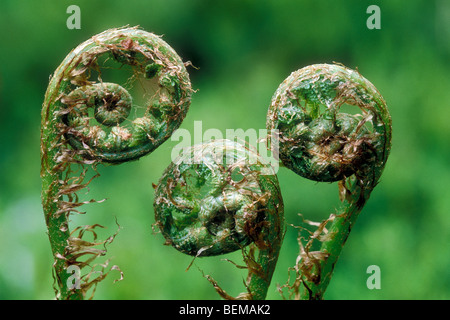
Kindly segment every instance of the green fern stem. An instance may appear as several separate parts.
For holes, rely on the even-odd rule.
[[[53,266],[57,297],[61,299],[82,299],[91,284],[82,282],[81,288],[68,288],[67,281],[70,275],[66,272],[68,266],[74,264],[81,266],[86,265],[76,259],[88,253],[74,248],[74,241],[82,242],[70,233],[68,220],[70,214],[78,212],[78,207],[87,202],[80,202],[76,193],[87,186],[90,181],[84,181],[87,166],[95,169],[98,163],[117,164],[137,159],[150,153],[170,137],[173,131],[179,127],[188,110],[192,91],[188,74],[182,61],[173,49],[156,35],[136,28],[122,28],[108,30],[93,37],[75,48],[63,61],[52,76],[44,100],[41,117],[41,157],[42,203],[51,246],[55,261]],[[129,70],[130,75],[125,88],[118,84],[102,81],[112,68]],[[134,102],[128,89],[135,87],[143,88],[146,101],[139,105]],[[73,166],[79,166],[83,168],[77,177],[74,173]]]
[[[164,172],[155,191],[155,219],[167,243],[183,253],[197,257],[217,256],[238,250],[242,250],[248,271],[246,285],[247,291],[239,295],[238,299],[265,299],[276,264],[284,233],[283,203],[276,176],[271,166],[264,163],[262,159],[256,152],[230,140],[217,140],[193,146],[185,150]],[[212,278],[208,277],[222,297],[232,299]],[[253,256],[259,250],[258,257]],[[250,250],[246,249],[250,244]]]
[[[277,130],[279,134],[279,157],[284,166],[301,176],[315,181],[330,182],[339,181],[339,195],[342,203],[331,216],[319,226],[319,232],[313,234],[301,248],[297,282],[300,285],[294,288],[297,298],[306,299],[321,299],[330,281],[335,264],[358,216],[380,178],[389,154],[391,145],[391,119],[385,101],[375,87],[357,72],[340,65],[318,64],[309,66],[292,73],[279,87],[274,95],[267,116],[267,126],[269,130]],[[322,242],[320,252],[309,250],[314,239]],[[353,109],[355,113],[347,113]]]

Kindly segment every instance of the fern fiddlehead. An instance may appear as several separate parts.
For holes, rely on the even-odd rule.
[[[77,288],[68,287],[68,266],[73,265],[84,267],[96,256],[104,254],[102,250],[93,248],[100,243],[85,242],[81,237],[86,230],[93,232],[94,226],[83,228],[77,237],[69,229],[68,220],[70,214],[78,212],[81,205],[92,201],[80,201],[77,192],[86,187],[92,179],[85,181],[87,168],[92,167],[96,173],[96,166],[100,163],[117,164],[137,159],[150,153],[170,137],[173,131],[179,127],[188,110],[192,91],[189,78],[182,60],[170,46],[156,35],[134,27],[107,30],[82,43],[69,54],[56,70],[51,79],[44,100],[41,117],[41,157],[42,201],[51,247],[55,261],[53,266],[57,297],[61,299],[81,299],[95,282],[86,280]],[[127,81],[122,85],[102,81],[110,75],[112,70],[118,70],[126,75]],[[134,101],[130,92],[131,88],[138,95],[144,96],[144,101]],[[82,257],[91,255],[86,261],[80,261]],[[83,170],[77,170],[73,166],[81,166]]]
[[[267,116],[267,128],[272,131],[277,130],[279,135],[279,157],[283,164],[300,176],[316,181],[333,182],[338,181],[341,205],[331,217],[320,224],[318,230],[311,235],[306,243],[301,246],[295,284],[289,286],[293,291],[296,298],[307,299],[321,299],[328,285],[335,265],[348,236],[358,216],[380,178],[389,154],[391,145],[391,119],[385,101],[375,87],[357,72],[340,65],[318,64],[303,68],[291,74],[279,87],[273,97]],[[310,251],[314,239],[321,241],[320,251]],[[349,107],[356,109],[360,113],[347,113]]]
[[[264,299],[274,271],[282,241],[284,229],[283,204],[277,178],[271,167],[264,163],[258,154],[238,143],[228,140],[217,140],[193,146],[185,151],[165,170],[155,190],[155,219],[167,243],[182,252],[196,257],[215,256],[243,249],[244,259],[248,267],[247,291],[237,297],[244,299]],[[232,298],[210,278],[209,278],[223,298]],[[258,258],[253,257],[255,249],[259,251]],[[244,250],[247,245],[251,246],[249,251]]]

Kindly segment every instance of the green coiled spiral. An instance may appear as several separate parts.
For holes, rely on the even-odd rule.
[[[331,182],[341,180],[354,174],[365,175],[375,167],[383,168],[390,146],[390,117],[383,99],[374,86],[357,72],[339,65],[319,64],[309,66],[292,73],[278,88],[273,98],[267,117],[267,127],[271,130],[279,130],[280,158],[284,165],[298,174],[311,180]],[[357,113],[348,113],[351,106]]]
[[[216,140],[188,148],[165,170],[155,190],[155,219],[167,243],[184,253],[195,256],[211,256],[224,254],[242,249],[252,243],[261,251],[257,262],[262,272],[249,271],[251,278],[247,298],[260,299],[265,297],[276,263],[284,232],[283,203],[275,173],[270,165],[264,163],[263,159],[253,151],[236,142],[228,140]]]
[[[60,117],[62,124],[66,126],[66,136],[70,144],[87,158],[92,158],[107,162],[117,163],[135,159],[151,152],[170,137],[171,133],[180,125],[186,114],[190,104],[191,86],[184,64],[172,48],[159,37],[136,28],[125,28],[106,31],[81,44],[67,56],[55,73],[50,83],[44,106],[43,115],[47,119],[51,117],[52,112]],[[102,65],[100,61],[103,56],[107,62],[111,60],[130,69],[131,76],[143,86],[150,86],[150,81],[156,82],[155,93],[145,93],[147,100],[143,105],[133,105],[133,99],[126,89],[120,85],[103,81],[102,76]],[[92,75],[99,73],[97,79]]]

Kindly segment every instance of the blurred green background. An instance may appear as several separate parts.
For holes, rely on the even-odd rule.
[[[190,110],[181,127],[192,131],[194,121],[203,121],[203,129],[263,129],[271,97],[280,83],[293,71],[309,64],[339,62],[358,70],[376,86],[387,101],[393,120],[393,147],[383,177],[364,209],[344,249],[325,297],[329,299],[450,299],[450,235],[449,230],[450,186],[450,1],[319,1],[315,0],[255,1],[241,0],[223,1],[179,0],[137,1],[132,0],[86,1],[24,1],[2,0],[0,6],[0,144],[0,299],[53,299],[51,268],[52,259],[40,202],[40,110],[50,76],[71,49],[91,36],[111,27],[140,25],[144,29],[163,36],[185,61],[189,60],[200,69],[189,68],[193,87],[198,90],[193,96]],[[105,203],[83,206],[88,214],[72,218],[74,225],[99,223],[107,227],[99,232],[102,239],[116,232],[115,218],[122,228],[105,256],[124,271],[125,280],[112,284],[119,275],[115,270],[97,288],[95,299],[217,299],[218,295],[201,273],[210,274],[233,296],[243,291],[242,280],[246,274],[219,257],[196,259],[189,271],[185,272],[192,259],[163,244],[162,234],[153,234],[151,226],[154,222],[152,186],[170,163],[170,152],[177,142],[167,141],[151,155],[133,163],[100,168],[101,177],[92,182],[87,198],[108,199]],[[283,168],[279,172],[287,223],[299,224],[299,212],[311,220],[322,220],[332,212],[338,198],[337,185],[310,182]],[[268,298],[281,299],[276,285],[286,283],[289,267],[294,265],[298,251],[296,230],[289,226]],[[369,30],[366,26],[367,6],[378,4],[381,10],[381,30]],[[81,7],[81,30],[68,30],[66,8],[73,3]],[[377,264],[381,270],[381,290],[368,290],[366,268]],[[240,263],[240,253],[225,256]]]

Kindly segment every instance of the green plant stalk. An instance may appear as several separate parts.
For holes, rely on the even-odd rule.
[[[67,300],[78,300],[83,298],[81,291],[76,289],[72,290],[68,290],[68,281],[70,274],[66,272],[66,262],[64,258],[66,255],[66,249],[70,235],[68,217],[66,214],[57,214],[59,209],[58,204],[61,199],[59,194],[60,188],[60,183],[63,179],[62,172],[54,169],[58,164],[55,160],[59,150],[54,146],[59,137],[55,130],[55,124],[50,119],[50,101],[54,99],[51,93],[54,92],[54,88],[49,88],[44,103],[44,107],[42,111],[41,144],[41,170],[42,192],[42,201],[47,231],[54,260],[53,270],[56,283],[59,289],[55,289],[58,299]]]
[[[323,296],[331,280],[335,266],[353,227],[365,203],[368,199],[373,189],[366,189],[364,193],[359,192],[355,194],[351,201],[345,201],[336,212],[336,215],[332,221],[327,234],[322,241],[320,252],[325,254],[326,258],[318,261],[314,269],[313,273],[319,275],[319,278],[314,281],[308,281],[304,278],[303,290],[300,294],[300,300],[318,300],[323,299]]]
[[[278,213],[268,215],[266,220],[269,227],[267,229],[264,239],[265,242],[271,244],[265,249],[261,249],[258,256],[257,265],[261,267],[261,274],[249,275],[251,276],[248,287],[248,290],[251,294],[251,299],[256,300],[262,300],[266,299],[267,293],[277,264],[278,258],[281,248],[284,235],[284,224],[283,201],[280,193],[276,202],[267,202],[266,207],[267,212]],[[268,183],[271,185],[267,189],[272,190],[272,193],[279,192],[278,184],[271,179],[266,179],[264,183]]]
[[[137,159],[150,153],[170,137],[173,131],[179,127],[187,112],[190,102],[191,88],[188,74],[182,61],[171,47],[157,36],[136,28],[109,29],[77,46],[63,61],[52,76],[44,100],[41,116],[41,158],[42,202],[47,230],[54,259],[53,273],[56,284],[55,291],[58,299],[84,299],[87,290],[103,279],[107,273],[93,280],[89,280],[91,273],[82,277],[80,286],[73,286],[68,280],[72,274],[67,273],[68,266],[75,265],[81,268],[88,267],[94,258],[104,254],[106,250],[94,248],[109,241],[89,242],[81,238],[85,230],[91,231],[98,225],[90,226],[76,236],[72,235],[69,229],[69,215],[75,213],[80,213],[77,208],[86,203],[97,202],[93,200],[83,202],[78,199],[77,192],[86,187],[98,173],[88,181],[84,181],[87,168],[91,167],[95,170],[98,163],[117,164]],[[113,61],[131,69],[132,78],[141,79],[141,83],[148,81],[155,81],[157,85],[156,94],[146,103],[144,116],[128,121],[123,121],[129,116],[132,105],[131,97],[125,89],[116,84],[103,82],[99,57],[107,57],[104,63]],[[74,171],[72,166],[77,166],[83,169]],[[80,261],[81,257],[88,257],[86,261]],[[92,77],[92,73],[98,73],[98,77]],[[93,126],[94,119],[100,122]],[[95,119],[89,115],[95,113]]]
[[[66,272],[65,260],[57,257],[64,257],[70,234],[68,228],[68,220],[66,215],[61,215],[58,217],[53,217],[51,213],[58,210],[56,204],[49,200],[57,197],[57,187],[51,186],[53,181],[51,175],[44,175],[43,178],[42,188],[45,195],[43,196],[44,208],[44,212],[46,212],[46,219],[47,231],[53,256],[56,257],[53,268],[60,294],[57,299],[64,299],[62,300],[73,299],[77,300],[83,297],[79,290],[69,290],[67,285],[70,274]]]

